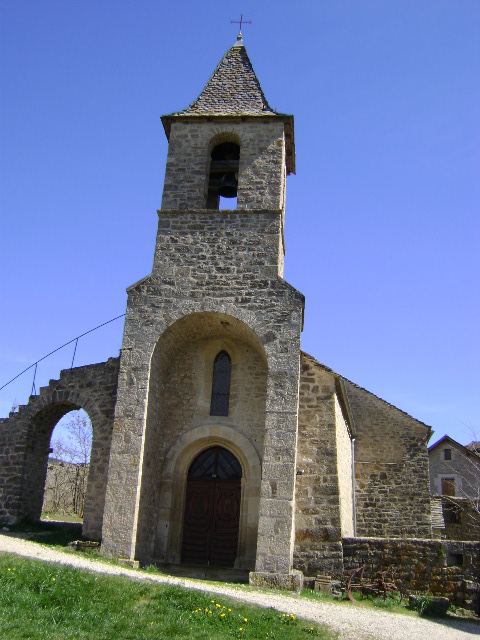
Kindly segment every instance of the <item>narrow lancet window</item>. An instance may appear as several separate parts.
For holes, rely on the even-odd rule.
[[[215,359],[213,371],[212,390],[210,415],[219,416],[228,416],[229,410],[230,385],[231,377],[231,359],[226,351],[220,351]]]

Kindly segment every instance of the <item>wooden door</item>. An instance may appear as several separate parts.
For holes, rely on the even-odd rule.
[[[225,450],[217,447],[200,454],[209,460],[213,460],[212,466],[199,464],[197,459],[192,465],[187,482],[182,545],[182,563],[193,564],[205,566],[233,567],[237,554],[241,492],[241,480],[238,474],[240,467],[234,456]],[[221,465],[222,460],[226,460],[224,452],[234,459],[234,465]],[[213,449],[220,449],[222,453],[215,452],[215,458],[211,457]],[[196,474],[195,470],[208,468],[205,476],[202,471]],[[232,475],[238,477],[217,477],[219,476]],[[199,474],[202,477],[191,477]],[[210,454],[208,459],[205,453]],[[219,460],[218,466],[215,460]],[[229,471],[225,472],[227,466]]]

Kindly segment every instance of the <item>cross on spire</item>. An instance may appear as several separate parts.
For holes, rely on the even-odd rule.
[[[252,22],[250,21],[243,20],[243,14],[241,14],[240,21],[229,21],[232,23],[239,24],[239,35],[241,35],[242,24],[252,24]]]

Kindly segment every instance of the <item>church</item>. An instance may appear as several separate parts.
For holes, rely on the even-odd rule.
[[[303,295],[283,279],[286,177],[295,172],[294,118],[271,109],[252,67],[240,34],[219,64],[198,98],[182,111],[161,117],[169,146],[152,273],[129,287],[121,355],[104,363],[67,370],[0,424],[0,520],[5,523],[40,517],[50,438],[56,422],[71,409],[83,408],[91,418],[93,438],[83,535],[101,541],[102,552],[121,558],[169,567],[184,566],[221,567],[248,573],[255,584],[291,584],[301,575],[342,575],[344,563],[344,540],[360,538],[432,538],[427,444],[431,428],[343,377],[300,349],[305,303]]]

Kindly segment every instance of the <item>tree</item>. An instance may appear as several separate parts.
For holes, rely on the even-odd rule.
[[[52,453],[49,458],[43,508],[44,512],[66,515],[71,514],[83,518],[88,477],[90,456],[92,440],[92,431],[89,419],[75,411],[70,421],[65,425],[65,433],[52,439]]]

